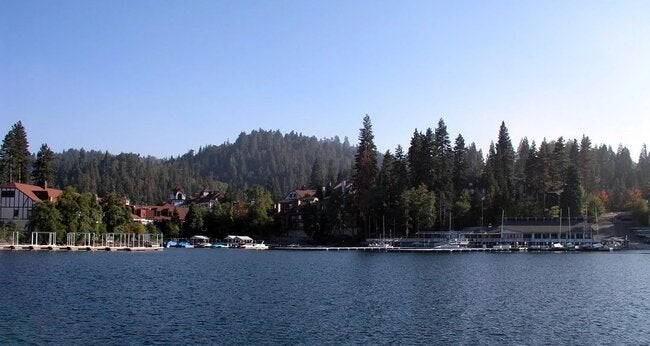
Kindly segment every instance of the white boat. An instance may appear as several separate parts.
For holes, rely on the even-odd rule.
[[[450,250],[465,248],[469,245],[469,241],[465,239],[454,239],[449,241],[441,243],[435,246],[434,245],[434,249]]]
[[[246,244],[241,247],[241,248],[245,249],[258,250],[267,250],[269,247],[263,241],[259,243]]]
[[[562,243],[556,242],[551,245],[551,250],[555,250],[557,251],[566,249]]]
[[[493,246],[492,249],[499,250],[503,250],[507,251],[512,249],[512,246],[509,244],[497,244]]]
[[[212,246],[209,242],[209,238],[205,236],[197,235],[195,235],[190,238],[190,243],[196,248],[208,248]]]

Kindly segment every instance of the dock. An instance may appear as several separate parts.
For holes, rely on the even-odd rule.
[[[474,252],[510,252],[514,251],[509,249],[489,248],[471,248],[467,247],[451,248],[412,247],[376,247],[370,246],[348,247],[315,247],[274,247],[271,249],[278,250],[303,251],[355,251],[378,252],[392,252],[396,253],[403,252],[420,252],[441,253]]]
[[[163,247],[159,246],[145,247],[112,246],[81,246],[37,245],[0,245],[0,251],[50,251],[73,252],[84,252],[105,251],[112,252],[118,251],[149,252],[162,251]]]

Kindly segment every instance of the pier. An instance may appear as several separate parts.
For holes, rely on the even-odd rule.
[[[162,251],[162,234],[157,234],[108,233],[100,236],[93,233],[67,233],[66,245],[56,244],[56,234],[53,232],[32,232],[30,244],[20,244],[18,240],[20,239],[19,232],[14,232],[11,236],[11,243],[0,244],[0,251],[56,251],[79,252],[107,251],[112,252],[120,251],[135,252],[143,252]]]
[[[469,252],[512,252],[518,250],[494,248],[471,248],[467,247],[451,248],[416,247],[382,247],[380,246],[376,247],[370,246],[348,247],[320,247],[316,246],[312,247],[284,247],[274,247],[271,249],[278,250],[303,251],[354,251],[377,252],[392,252],[396,253],[403,252],[428,252],[432,253]]]
[[[71,252],[115,251],[128,251],[141,252],[162,251],[163,247],[159,246],[143,247],[113,246],[78,246],[56,245],[15,245],[5,244],[0,246],[0,251],[62,251]]]

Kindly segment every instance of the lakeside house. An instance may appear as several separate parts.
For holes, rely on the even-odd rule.
[[[49,188],[46,182],[41,186],[32,185],[21,183],[11,183],[0,186],[0,224],[6,224],[12,221],[17,225],[19,229],[26,229],[33,209],[36,204],[46,201],[54,203],[62,193],[64,191],[57,189]]]
[[[170,221],[176,213],[181,222],[185,220],[189,209],[185,207],[177,207],[169,203],[164,203],[166,204],[153,206],[147,205],[128,205],[131,209],[131,216],[133,221],[141,223],[145,225],[156,222],[163,222]]]
[[[193,205],[197,205],[209,210],[224,197],[224,193],[217,191],[212,191],[204,189],[197,195],[188,197],[179,187],[175,187],[172,191],[168,200],[158,205],[133,205],[127,204],[131,210],[131,218],[135,221],[145,225],[150,223],[159,222],[166,222],[171,220],[175,213],[181,222],[184,221],[189,211],[189,206]]]

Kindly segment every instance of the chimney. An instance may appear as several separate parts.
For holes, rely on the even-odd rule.
[[[44,188],[42,189],[47,189],[48,187],[47,180],[42,180],[44,181],[41,181],[40,187]]]

